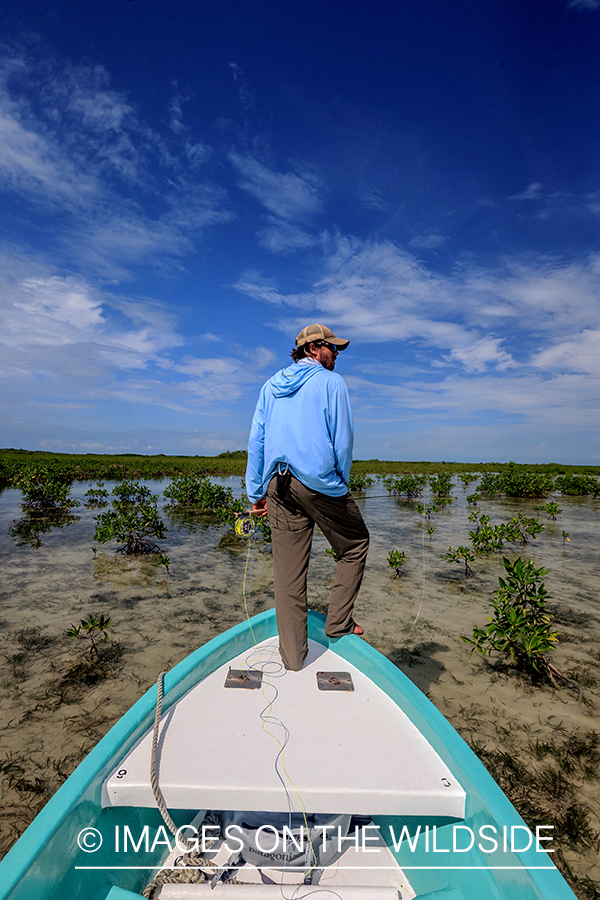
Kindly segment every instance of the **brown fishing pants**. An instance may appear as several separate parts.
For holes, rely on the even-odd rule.
[[[274,585],[280,654],[287,669],[300,670],[308,651],[307,626],[308,607],[307,596],[307,576],[310,552],[315,523],[319,526],[339,558],[325,628],[326,634],[333,638],[352,633],[354,628],[353,607],[361,585],[369,543],[369,533],[355,502],[349,493],[341,497],[332,497],[310,489],[293,477],[283,497],[277,496],[275,476],[270,482],[267,493],[267,508],[271,526],[274,569]]]

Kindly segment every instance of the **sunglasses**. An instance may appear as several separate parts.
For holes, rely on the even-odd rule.
[[[323,346],[327,348],[332,352],[335,353],[339,353],[339,349],[337,346],[325,341],[320,341],[317,346]]]

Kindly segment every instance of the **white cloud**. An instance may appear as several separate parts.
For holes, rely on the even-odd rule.
[[[105,323],[100,304],[84,281],[78,277],[40,276],[26,278],[15,283],[2,279],[3,328],[0,334],[0,343],[4,345],[4,363],[12,362],[18,370],[28,373],[36,370],[36,360],[46,360],[56,351],[70,353],[69,345],[88,344],[103,335]],[[61,368],[68,364],[68,357],[63,357]]]
[[[358,197],[364,207],[376,212],[388,212],[391,208],[391,204],[382,197],[380,193],[366,185],[362,185],[358,192]]]
[[[422,420],[424,412],[434,413],[446,419],[454,417],[461,420],[478,419],[482,428],[500,414],[511,417],[508,421],[523,422],[533,434],[536,428],[560,430],[585,426],[589,429],[590,418],[596,422],[600,409],[600,378],[591,378],[587,376],[563,374],[550,378],[541,375],[507,374],[502,377],[488,375],[465,378],[455,374],[437,382],[411,380],[398,385],[369,382],[355,376],[346,377],[354,392],[377,397],[392,418],[395,404],[399,407],[397,415],[405,421],[410,409],[416,414],[416,420]]]
[[[463,266],[447,277],[432,272],[402,248],[390,242],[370,242],[338,236],[323,242],[327,252],[323,261],[324,273],[308,291],[287,294],[279,290],[275,282],[249,271],[234,287],[261,301],[295,312],[282,318],[278,326],[288,334],[301,329],[308,318],[325,322],[338,333],[364,343],[394,343],[403,348],[403,362],[425,368],[439,378],[441,370],[455,367],[470,380],[474,375],[491,372],[504,384],[510,373],[546,370],[552,382],[558,375],[583,372],[593,375],[600,374],[600,255],[593,254],[586,260],[567,263],[549,259],[506,262],[502,270],[491,272],[475,266]]]
[[[227,416],[226,407],[264,379],[262,368],[272,366],[275,357],[270,349],[239,347],[227,340],[226,356],[214,356],[215,338],[212,342],[212,356],[179,358],[186,339],[179,333],[175,318],[165,305],[148,297],[143,300],[107,292],[79,275],[55,273],[41,258],[28,258],[5,247],[0,254],[0,302],[3,328],[0,332],[0,380],[4,382],[2,402],[5,424],[33,420],[43,433],[46,421],[72,421],[78,410],[92,422],[98,407],[110,402],[113,415],[122,419],[125,410],[141,406],[169,409],[186,415],[209,409],[213,415]]]
[[[90,182],[97,193],[100,186],[98,179],[115,174],[130,182],[146,181],[144,171],[150,154],[155,155],[157,138],[138,119],[133,108],[121,94],[111,89],[109,75],[102,66],[57,66],[48,59],[5,54],[0,61],[0,106],[4,120],[2,137],[5,153],[10,150],[9,160],[17,156],[22,172],[21,186],[26,185],[26,175],[30,175],[29,191],[45,192],[50,196],[69,193],[68,188],[73,182],[87,188],[79,202],[88,197]],[[51,173],[54,183],[48,178]]]
[[[502,339],[494,338],[488,336],[477,340],[470,339],[462,346],[453,348],[448,359],[461,363],[468,372],[483,372],[489,364],[493,364],[499,369],[514,368],[516,364],[512,356],[501,347]]]
[[[6,190],[21,192],[31,198],[38,198],[51,203],[66,203],[71,207],[77,207],[97,195],[99,187],[96,178],[77,169],[69,159],[49,140],[42,134],[36,133],[19,122],[15,105],[11,103],[4,92],[0,90],[0,185]]]
[[[273,281],[263,279],[255,273],[249,273],[235,285],[237,289],[265,302],[301,308],[305,311],[302,318],[285,319],[284,329],[302,328],[306,315],[324,318],[329,325],[340,332],[359,333],[362,342],[415,341],[443,350],[451,350],[447,360],[478,370],[488,365],[511,365],[511,357],[501,346],[502,338],[482,334],[458,320],[462,302],[453,283],[431,273],[410,254],[390,242],[366,242],[338,236],[329,243],[325,275],[317,281],[310,292],[286,295],[278,291]]]
[[[277,219],[273,217],[268,217],[269,227],[263,229],[258,232],[259,244],[274,253],[282,255],[289,255],[299,250],[306,249],[316,244],[316,238],[304,230],[292,224]]]
[[[62,278],[53,276],[46,278],[27,278],[21,284],[23,299],[14,303],[15,309],[24,310],[28,315],[28,323],[45,319],[60,323],[68,323],[76,332],[89,330],[104,324],[99,302],[90,297],[89,288],[81,281],[71,277]],[[28,325],[27,332],[29,340],[36,338],[33,329]]]
[[[148,127],[125,96],[111,87],[109,75],[102,66],[58,66],[48,58],[5,53],[0,59],[0,188],[24,198],[37,214],[50,213],[55,217],[46,231],[65,252],[65,258],[119,280],[129,278],[127,266],[152,256],[158,265],[193,252],[206,227],[230,220],[225,190],[199,177],[196,172],[212,152],[209,147],[185,134],[180,114],[184,98],[178,92],[171,102],[171,134],[162,138]]]
[[[158,362],[163,351],[177,347],[183,341],[171,326],[171,317],[151,302],[142,303],[101,293],[79,276],[39,275],[18,280],[2,278],[2,301],[4,326],[0,334],[3,373],[14,385],[19,378],[21,385],[40,377],[47,380],[45,391],[67,392],[65,399],[71,400],[70,394],[81,396],[97,380],[111,379],[114,372],[147,368]]]
[[[540,352],[533,357],[532,364],[537,367],[545,369],[574,372],[584,372],[600,377],[600,330],[584,329],[576,338],[561,342]]]
[[[250,354],[245,350],[238,350],[239,356],[232,355],[208,358],[186,357],[173,367],[177,371],[190,377],[179,386],[183,391],[204,402],[225,404],[233,402],[247,392],[249,386],[259,384],[265,380],[262,371],[275,363],[275,355],[266,347],[258,347]]]
[[[244,176],[239,186],[251,194],[272,213],[281,218],[290,221],[308,221],[322,209],[321,195],[323,190],[322,182],[313,174],[306,171],[299,175],[293,172],[281,173],[269,169],[250,156],[243,156],[231,152],[229,158],[232,164]]]
[[[543,199],[543,184],[536,182],[534,182],[529,185],[525,191],[508,197],[507,200],[536,200]]]
[[[428,250],[436,249],[446,243],[447,237],[435,232],[432,233],[418,236],[416,236],[409,242],[409,246],[415,248],[415,249]]]
[[[582,329],[591,325],[600,325],[600,255],[592,254],[587,260],[568,263],[543,258],[526,264],[518,262],[507,263],[503,272],[491,273],[479,270],[474,273],[465,273],[465,286],[464,299],[474,314],[486,317],[501,315],[522,322],[527,330],[536,330],[548,333],[564,333],[564,329]],[[486,298],[485,303],[478,303],[479,298]]]
[[[600,6],[600,0],[569,0],[567,5],[567,9],[575,9],[579,11],[587,10],[592,11],[598,9]]]
[[[266,303],[271,303],[275,305],[283,305],[285,302],[294,303],[294,299],[284,295],[278,290],[274,279],[265,277],[253,270],[249,270],[242,274],[232,287],[242,293]]]

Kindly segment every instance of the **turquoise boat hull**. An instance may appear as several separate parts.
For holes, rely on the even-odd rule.
[[[484,852],[478,839],[467,852],[458,844],[456,852],[452,849],[452,821],[428,817],[426,824],[390,816],[373,817],[383,835],[399,834],[405,824],[412,843],[405,840],[397,851],[390,847],[420,900],[488,900],[574,900],[575,896],[547,854],[535,842],[526,850],[503,848],[501,835],[525,835],[524,822],[473,752],[448,722],[402,672],[359,637],[350,636],[331,642],[325,635],[323,617],[311,611],[309,618],[309,638],[327,647],[358,668],[395,702],[406,714],[455,775],[467,794],[466,813],[460,824],[477,836],[481,827],[495,828],[499,846],[495,853]],[[120,760],[153,724],[158,689],[154,685],[112,728],[61,787],[0,864],[0,900],[89,900],[125,900],[137,897],[152,875],[148,867],[161,865],[167,851],[160,845],[141,868],[135,853],[117,853],[109,840],[92,856],[80,850],[76,839],[83,829],[96,828],[103,835],[113,834],[116,827],[158,828],[162,823],[159,810],[101,806],[102,784]],[[276,634],[275,610],[268,610],[216,637],[183,660],[165,676],[164,710],[210,673],[244,651]],[[177,825],[188,823],[197,810],[170,810]],[[432,847],[434,824],[436,837]]]

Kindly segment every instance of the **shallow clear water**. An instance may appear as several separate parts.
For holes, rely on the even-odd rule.
[[[358,502],[371,532],[372,543],[355,617],[365,628],[365,639],[399,666],[426,693],[463,736],[493,753],[504,752],[544,775],[551,759],[534,754],[536,740],[563,744],[573,732],[582,735],[598,729],[600,666],[600,559],[600,500],[557,497],[562,512],[555,523],[534,509],[544,501],[488,500],[479,505],[495,524],[521,511],[544,522],[545,530],[525,547],[506,544],[503,552],[474,560],[474,576],[465,581],[464,568],[440,559],[449,546],[468,545],[469,513],[465,498],[475,486],[454,485],[454,504],[433,516],[434,533],[428,537],[413,502],[389,496],[379,482]],[[115,553],[116,544],[93,545],[95,510],[74,509],[75,522],[35,534],[20,507],[20,492],[6,489],[0,496],[0,722],[0,775],[3,779],[2,844],[4,851],[80,759],[126,709],[155,681],[158,672],[177,663],[194,648],[245,617],[242,589],[248,544],[211,523],[211,517],[163,512],[169,529],[160,547],[171,558],[170,575],[150,557],[133,559]],[[503,571],[502,555],[514,560],[519,554],[550,570],[545,580],[555,612],[561,642],[551,656],[554,666],[580,685],[532,686],[508,668],[499,668],[469,655],[469,648],[459,637],[486,623],[490,598]],[[106,677],[94,684],[72,664],[83,658],[85,643],[66,636],[66,629],[91,613],[111,616],[112,658],[107,662]],[[567,788],[559,786],[542,806],[551,817],[561,804],[578,803],[586,808],[591,830],[600,828],[600,792],[597,782],[574,766]],[[259,541],[252,552],[249,604],[251,614],[273,606],[271,555]],[[315,533],[309,583],[311,606],[324,611],[336,563],[325,554],[327,540]],[[555,840],[576,875],[600,881],[596,850],[573,838],[569,842],[557,833]],[[408,558],[402,576],[395,578],[386,561],[391,549],[404,550]],[[81,499],[92,482],[74,485],[73,495]],[[239,479],[223,480],[240,496]],[[167,481],[147,483],[158,494]],[[571,542],[563,543],[562,530],[569,532]]]

